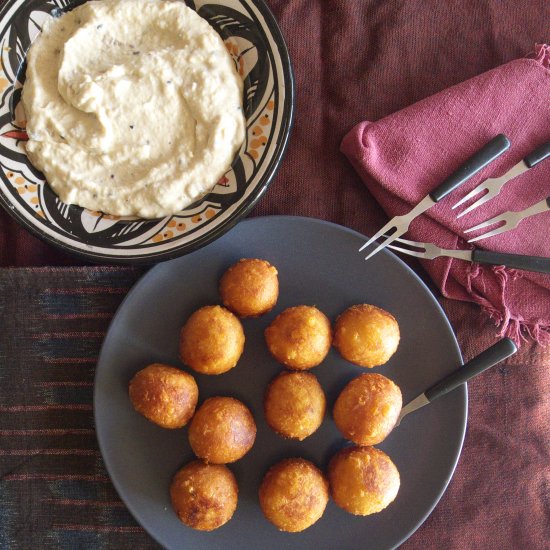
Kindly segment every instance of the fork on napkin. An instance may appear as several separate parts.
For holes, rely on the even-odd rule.
[[[448,173],[495,135],[502,133],[509,137],[514,147],[461,187],[461,193],[466,194],[491,175],[504,173],[516,164],[538,144],[550,138],[550,110],[547,105],[550,94],[550,46],[537,44],[534,57],[515,60],[436,94],[376,122],[363,122],[355,126],[343,139],[341,148],[373,195],[390,217],[406,213],[436,186],[442,175]],[[451,258],[422,261],[425,268],[445,297],[477,303],[500,327],[499,334],[512,337],[518,344],[524,339],[532,338],[541,343],[550,341],[550,275],[512,270],[501,266],[490,267],[467,263]],[[452,200],[442,201],[411,223],[407,237],[419,241],[435,243],[444,249],[467,248],[465,229],[510,209],[521,210],[547,197],[550,186],[550,162],[510,181],[495,198],[463,218],[457,219]],[[497,252],[549,257],[548,220],[544,213],[524,221],[516,230],[478,244],[483,248]]]

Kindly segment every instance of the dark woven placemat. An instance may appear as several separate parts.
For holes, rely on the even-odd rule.
[[[138,526],[117,495],[106,472],[96,441],[93,418],[93,379],[99,350],[112,316],[141,271],[127,268],[54,269],[53,268],[0,270],[0,318],[2,329],[0,333],[0,522],[0,547],[14,549],[43,548],[158,548],[139,525]]]

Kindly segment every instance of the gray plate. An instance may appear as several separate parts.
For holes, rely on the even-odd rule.
[[[313,526],[300,534],[281,533],[263,518],[256,495],[263,475],[269,466],[285,457],[302,456],[325,468],[331,456],[345,444],[328,413],[320,430],[302,442],[286,441],[271,431],[265,423],[262,408],[263,393],[268,381],[282,369],[270,356],[263,341],[263,330],[282,309],[299,304],[317,305],[332,320],[348,306],[366,301],[391,311],[401,325],[401,342],[398,350],[387,364],[374,370],[394,380],[401,388],[406,402],[462,363],[454,334],[440,306],[420,279],[394,255],[386,251],[365,262],[357,251],[366,238],[356,232],[318,220],[295,217],[270,217],[245,220],[217,241],[189,255],[157,265],[137,283],[118,310],[105,340],[96,372],[94,402],[97,435],[108,472],[120,496],[140,524],[165,548],[221,549],[240,548],[357,548],[380,550],[397,546],[412,534],[427,517],[443,493],[455,468],[464,438],[467,413],[467,391],[465,385],[411,415],[379,447],[389,454],[401,473],[401,488],[395,501],[382,513],[367,517],[352,517],[330,501],[323,517]],[[182,525],[171,508],[168,489],[174,471],[193,458],[187,439],[186,429],[172,431],[160,429],[133,411],[127,395],[128,382],[135,372],[154,361],[182,366],[178,359],[179,329],[190,314],[200,306],[218,302],[217,282],[226,268],[242,257],[261,257],[270,261],[279,269],[280,297],[275,309],[261,318],[243,321],[247,341],[244,353],[236,369],[219,376],[196,375],[201,401],[212,395],[231,395],[250,406],[259,428],[254,448],[241,460],[230,466],[239,483],[239,504],[232,521],[212,533],[200,533]],[[327,394],[328,412],[345,383],[365,371],[343,360],[333,349],[324,362],[313,371]]]

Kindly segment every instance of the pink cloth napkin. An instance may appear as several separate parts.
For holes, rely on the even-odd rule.
[[[550,46],[537,44],[534,56],[513,61],[450,88],[373,123],[366,121],[355,126],[344,138],[341,149],[351,162],[371,192],[390,217],[406,213],[472,154],[499,133],[504,133],[513,144],[507,152],[412,223],[405,238],[434,243],[444,248],[474,249],[468,242],[464,230],[505,211],[523,209],[550,196],[550,158],[504,186],[499,196],[457,220],[452,205],[486,178],[502,175],[534,149],[550,139]],[[422,261],[424,266],[445,297],[478,303],[500,328],[499,335],[509,335],[518,343],[532,337],[540,343],[550,341],[550,275],[476,264],[448,258]],[[515,230],[476,242],[477,247],[497,251],[550,257],[550,211],[524,220]]]

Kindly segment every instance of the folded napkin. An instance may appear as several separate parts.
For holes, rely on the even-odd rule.
[[[376,122],[361,122],[344,137],[341,149],[351,162],[373,195],[390,217],[406,213],[470,156],[498,133],[504,133],[513,144],[507,152],[412,223],[406,236],[415,240],[434,243],[444,248],[474,249],[466,241],[465,229],[508,210],[522,210],[550,195],[550,158],[504,186],[499,196],[457,220],[456,215],[464,206],[453,212],[452,205],[486,178],[502,175],[535,148],[550,139],[550,46],[537,44],[533,57],[515,60],[434,95]],[[507,268],[486,266],[448,258],[424,260],[423,265],[444,296],[452,299],[476,302],[500,327],[500,334],[512,337],[518,343],[531,337],[541,343],[550,341],[550,276]],[[477,242],[477,247],[497,251],[550,257],[550,213],[546,212],[525,220],[514,230]]]

